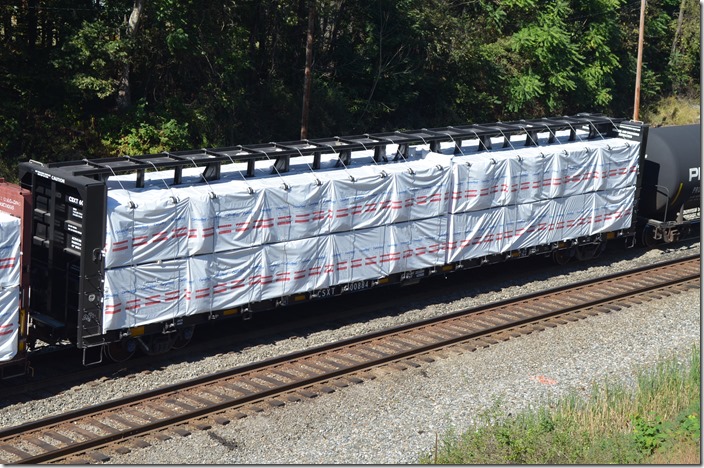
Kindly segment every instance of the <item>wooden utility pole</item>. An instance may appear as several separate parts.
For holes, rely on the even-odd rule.
[[[636,79],[635,90],[634,107],[633,120],[638,122],[639,113],[641,78],[642,59],[644,35],[644,23],[646,0],[641,0],[639,35],[638,47],[637,64]]]
[[[308,23],[306,46],[306,60],[304,76],[304,89],[302,107],[302,112],[300,138],[303,139],[307,139],[308,135],[308,126],[312,77],[313,32],[314,24],[315,0],[309,0]]]

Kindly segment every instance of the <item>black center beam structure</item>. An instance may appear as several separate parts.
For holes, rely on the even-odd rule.
[[[607,117],[601,114],[584,113],[570,116],[435,128],[293,141],[231,146],[219,148],[208,148],[143,155],[50,163],[43,166],[52,169],[52,173],[62,172],[69,176],[83,176],[101,180],[120,174],[135,173],[137,187],[143,187],[146,171],[174,170],[173,185],[181,184],[183,167],[204,167],[202,177],[207,181],[219,180],[222,164],[247,162],[246,177],[255,177],[255,161],[269,160],[273,162],[273,170],[283,174],[290,168],[290,158],[313,156],[312,170],[321,169],[321,155],[333,153],[339,156],[335,167],[346,167],[352,164],[352,152],[373,150],[373,162],[387,162],[386,147],[392,143],[399,146],[392,160],[407,159],[410,146],[429,145],[431,151],[439,151],[441,143],[453,142],[455,154],[461,153],[462,140],[479,140],[478,151],[492,150],[491,138],[503,137],[503,147],[511,146],[511,136],[525,135],[525,146],[537,146],[537,133],[549,133],[548,143],[554,143],[558,131],[570,130],[569,142],[578,139],[577,130],[588,132],[586,139],[590,139],[616,135],[617,125],[627,119]]]

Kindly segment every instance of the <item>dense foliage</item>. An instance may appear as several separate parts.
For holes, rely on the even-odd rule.
[[[219,2],[207,0],[3,0],[0,30],[0,132],[1,176],[14,177],[14,163],[20,159],[54,160],[154,152],[195,147],[296,139],[300,133],[309,8],[314,15],[309,137],[536,117],[585,111],[599,111],[628,116],[632,113],[640,0],[379,0],[372,2],[349,0],[248,0]],[[646,105],[661,94],[699,94],[699,17],[697,0],[649,0],[646,16],[646,34],[641,102]]]

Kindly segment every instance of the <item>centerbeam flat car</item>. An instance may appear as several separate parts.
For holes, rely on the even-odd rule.
[[[655,151],[648,148],[648,125],[593,113],[572,116],[413,130],[53,163],[31,161],[20,164],[20,186],[12,190],[22,202],[22,220],[14,250],[23,252],[21,273],[7,280],[7,287],[17,292],[17,310],[2,317],[14,334],[0,344],[10,350],[0,357],[0,369],[23,362],[37,339],[49,344],[69,342],[82,349],[84,364],[126,359],[139,348],[151,355],[188,344],[196,325],[232,317],[248,318],[254,312],[390,284],[413,284],[428,276],[535,255],[551,255],[559,263],[598,256],[608,240],[619,239],[631,247],[646,225],[671,242],[684,221],[678,212],[692,206],[695,190],[689,183],[680,192],[687,202],[650,193],[661,186],[644,169],[692,149],[670,146],[668,134],[659,135]],[[676,137],[691,139],[692,129]],[[690,231],[695,221],[686,221]]]

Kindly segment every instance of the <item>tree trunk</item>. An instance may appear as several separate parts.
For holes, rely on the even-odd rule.
[[[8,43],[13,42],[13,37],[12,14],[6,12],[3,16],[3,42]],[[6,11],[10,11],[9,9]]]
[[[310,104],[310,100],[312,77],[312,67],[314,20],[315,8],[315,0],[309,0],[308,20],[308,24],[306,46],[306,60],[304,76],[304,88],[302,110],[302,114],[300,138],[304,139],[308,138],[308,125]]]
[[[679,13],[676,30],[674,36],[671,49],[670,62],[672,62],[674,58],[675,53],[678,40],[681,33],[682,26],[686,0],[681,0]]]
[[[27,44],[28,50],[33,51],[36,47],[37,38],[38,32],[38,18],[39,0],[29,0],[27,4],[28,9],[27,16]]]
[[[118,110],[123,110],[129,107],[131,103],[130,80],[130,63],[129,58],[122,64],[122,68],[118,83],[118,93],[116,103]],[[146,0],[134,0],[132,11],[126,23],[126,41],[130,49],[137,36],[138,30],[142,16],[143,7]]]

